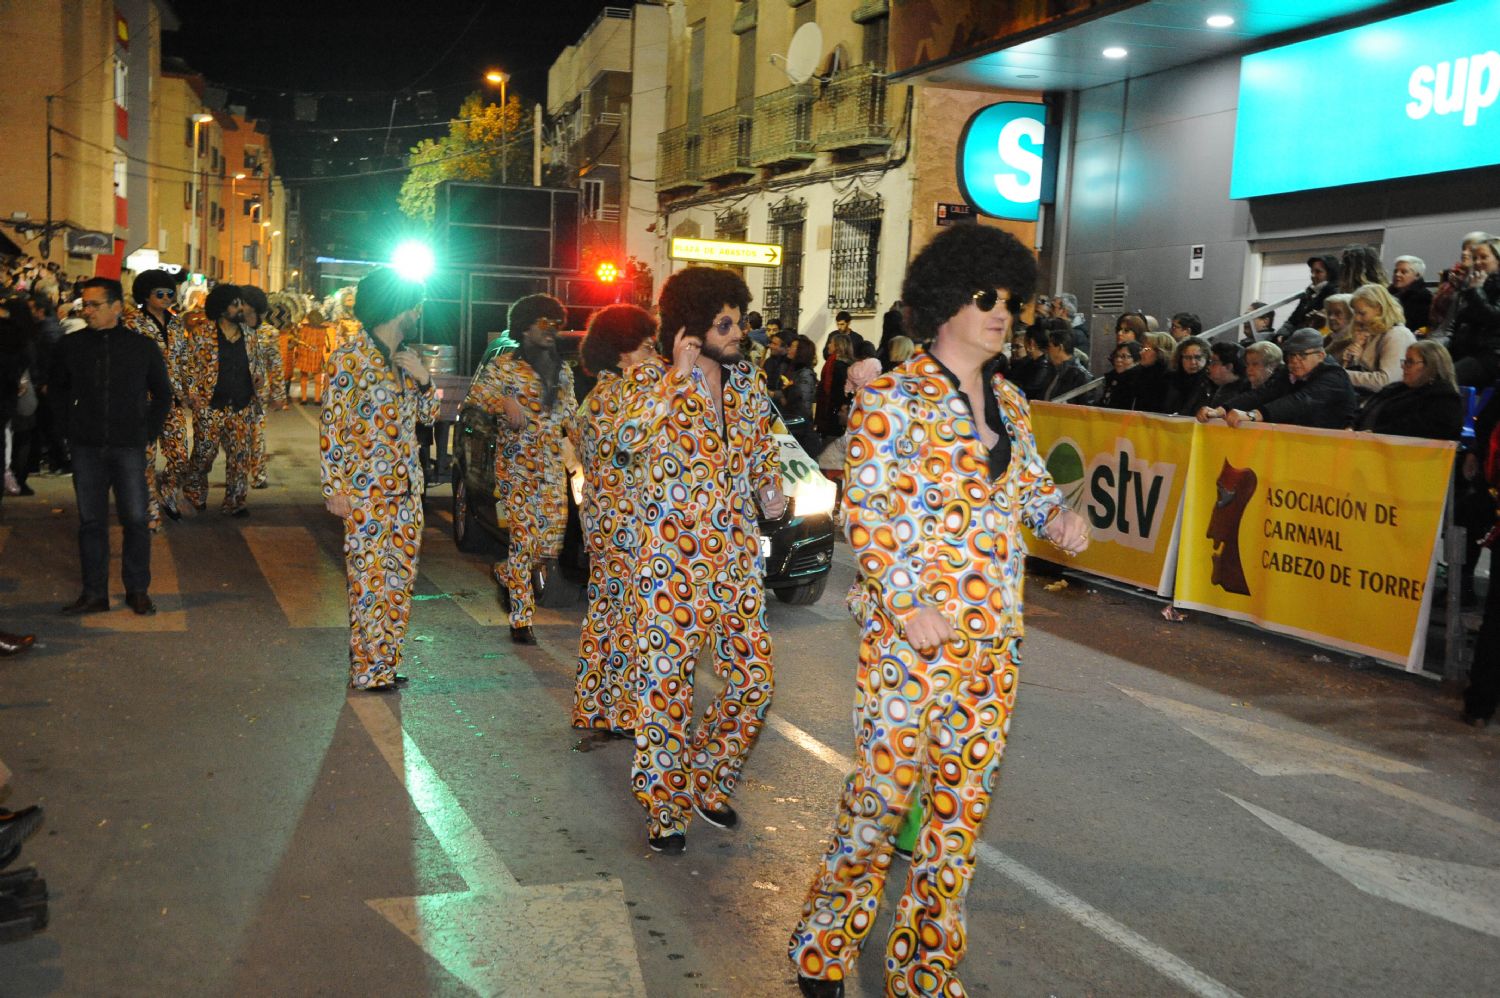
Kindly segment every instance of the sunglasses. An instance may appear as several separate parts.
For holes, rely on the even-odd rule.
[[[970,298],[980,311],[988,313],[993,310],[997,304],[1004,304],[1007,310],[1013,315],[1019,316],[1024,303],[1008,296],[1002,299],[1000,290],[994,289],[989,289],[984,291],[976,292]]]
[[[172,299],[174,296],[174,292],[164,289],[157,289],[150,292],[152,298]]]
[[[723,316],[709,328],[713,331],[717,331],[721,335],[727,335],[733,330],[746,328],[747,324],[743,321],[737,322],[728,316]]]
[[[541,317],[535,320],[534,325],[539,329],[545,331],[555,331],[563,326],[561,320],[544,317]]]

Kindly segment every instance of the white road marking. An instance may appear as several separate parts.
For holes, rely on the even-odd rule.
[[[1374,896],[1495,937],[1500,937],[1500,870],[1350,845],[1325,836],[1295,822],[1228,794],[1225,795],[1358,889]]]
[[[640,996],[646,995],[621,881],[617,878],[522,887],[400,724],[385,700],[375,694],[351,693],[350,705],[469,889],[463,892],[368,900],[368,904],[480,996],[515,994],[520,987],[526,994]]]
[[[1176,956],[1000,850],[981,841],[977,852],[982,861],[1043,901],[1138,959],[1191,993],[1206,998],[1239,998],[1238,993],[1188,964]],[[844,775],[854,770],[854,762],[777,714],[768,717],[768,725],[787,739]]]
[[[347,628],[349,624],[348,588],[344,568],[323,551],[310,530],[300,527],[242,527],[241,532],[245,541],[292,628]]]
[[[1377,777],[1374,773],[1415,774],[1426,772],[1420,767],[1302,733],[1212,711],[1169,698],[1116,686],[1122,693],[1168,716],[1189,732],[1258,774],[1264,776],[1332,775],[1350,781],[1490,835],[1500,835],[1500,822]]]

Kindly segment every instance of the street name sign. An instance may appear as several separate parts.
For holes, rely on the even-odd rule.
[[[678,260],[718,263],[743,266],[780,267],[783,248],[777,245],[740,242],[678,238],[672,238],[669,257]]]

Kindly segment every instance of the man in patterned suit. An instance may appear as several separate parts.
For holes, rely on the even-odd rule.
[[[186,332],[182,322],[172,310],[176,298],[177,282],[174,276],[162,270],[150,270],[137,275],[132,286],[132,295],[137,307],[125,313],[124,325],[153,339],[163,354],[172,388],[172,403],[159,439],[148,446],[146,457],[149,520],[152,531],[159,528],[161,511],[175,521],[181,518],[179,507],[180,488],[189,470],[188,432],[189,412],[187,405],[185,382],[188,353]],[[157,470],[158,450],[166,467]]]
[[[390,692],[407,682],[397,671],[402,657],[423,530],[423,478],[415,425],[433,423],[440,405],[429,374],[414,351],[402,344],[417,332],[424,291],[421,285],[405,280],[388,268],[379,268],[361,280],[356,308],[364,327],[334,353],[330,361],[331,379],[321,416],[321,476],[326,508],[343,521],[350,610],[350,688],[373,692]]]
[[[190,354],[188,392],[196,417],[191,471],[183,492],[198,511],[206,509],[209,474],[221,446],[225,453],[226,482],[222,513],[237,517],[248,517],[247,496],[251,471],[253,428],[259,398],[266,397],[268,375],[262,356],[242,322],[244,306],[240,287],[221,283],[208,292],[203,313],[188,317]]]
[[[998,358],[1036,278],[1035,259],[1012,235],[990,227],[960,226],[943,231],[912,261],[903,290],[916,339],[936,339],[931,348],[863,389],[851,414],[845,476],[846,531],[860,571],[855,606],[862,628],[856,695],[856,769],[845,786],[833,836],[789,945],[803,995],[838,997],[875,922],[897,832],[919,789],[925,821],[886,948],[886,994],[962,996],[955,968],[965,950],[964,897],[974,870],[973,854],[989,804],[1015,698],[1022,627],[1023,523],[1068,554],[1088,546],[1087,521],[1066,507],[1035,446],[1025,397],[998,372]]]
[[[549,295],[537,294],[518,299],[508,313],[510,335],[520,338],[518,349],[494,354],[476,377],[464,404],[476,406],[497,417],[496,470],[497,513],[508,520],[509,558],[494,571],[510,616],[510,638],[516,644],[536,645],[532,624],[539,583],[560,584],[556,561],[561,550],[567,519],[567,475],[561,446],[577,408],[571,369],[562,361],[556,345],[557,332],[567,319],[562,303]]]
[[[619,447],[638,455],[645,473],[638,501],[640,547],[636,597],[639,696],[632,787],[648,816],[648,846],[673,856],[686,851],[686,825],[694,812],[716,827],[735,828],[739,817],[729,803],[742,767],[760,732],[772,693],[771,641],[765,630],[756,501],[769,518],[778,519],[786,509],[764,375],[745,358],[741,315],[750,298],[745,283],[732,271],[693,266],[667,279],[659,301],[661,345],[672,366],[654,357],[631,369],[620,425]],[[692,735],[694,669],[706,657],[726,683]]]
[[[266,375],[256,399],[255,414],[252,422],[251,469],[251,487],[258,490],[268,487],[269,454],[265,428],[267,412],[285,403],[286,385],[281,373],[280,331],[266,320],[270,310],[270,302],[265,292],[255,285],[241,286],[243,306],[242,321],[245,327],[249,349],[256,351]]]

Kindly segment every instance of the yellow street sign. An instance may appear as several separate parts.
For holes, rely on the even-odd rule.
[[[782,251],[780,246],[770,244],[677,238],[672,238],[669,257],[680,260],[719,263],[745,266],[780,267]]]

